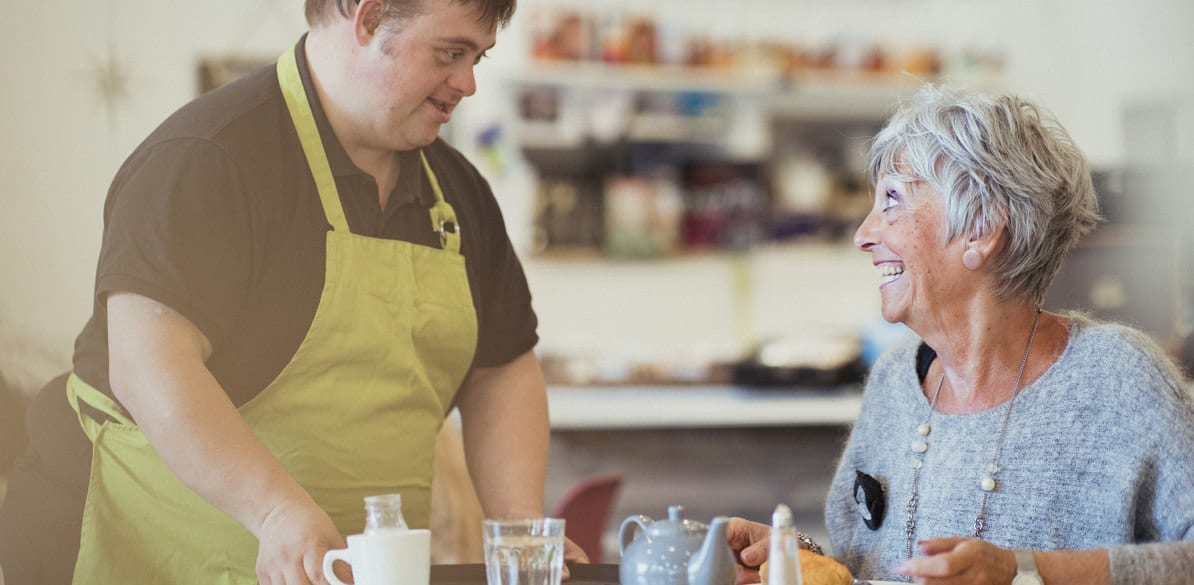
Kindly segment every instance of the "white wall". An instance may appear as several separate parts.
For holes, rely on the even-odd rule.
[[[73,339],[89,315],[103,201],[108,183],[124,157],[164,116],[194,95],[198,57],[234,53],[272,57],[294,41],[304,28],[299,0],[210,0],[202,3],[136,0],[9,2],[0,68],[6,91],[0,92],[0,174],[6,187],[0,197],[0,276],[0,371],[28,390],[68,366]],[[1115,164],[1123,159],[1119,110],[1126,101],[1149,96],[1194,95],[1194,77],[1186,63],[1194,53],[1194,4],[1185,0],[1011,0],[997,3],[986,0],[662,0],[655,2],[612,0],[600,4],[613,10],[650,11],[687,27],[729,36],[755,35],[821,41],[849,33],[904,46],[927,43],[948,48],[970,46],[1001,49],[1008,55],[1006,80],[1009,88],[1033,94],[1052,107],[1097,164]],[[655,312],[649,303],[586,314],[603,316],[601,321],[587,321],[575,310],[598,300],[573,279],[591,278],[605,286],[605,299],[643,300],[634,270],[531,265],[530,270],[547,343],[567,344],[587,334],[610,341]],[[823,262],[810,271],[803,263],[816,261],[800,252],[789,259],[790,278],[770,281],[758,289],[761,311],[781,315],[790,328],[827,314],[836,324],[865,322],[851,307],[864,307],[873,297],[873,282],[858,281],[852,265],[839,271]],[[522,0],[519,14],[480,73],[483,90],[472,101],[484,106],[462,113],[466,128],[500,117],[496,78],[524,63],[528,15],[534,8],[552,4],[549,0]],[[729,308],[716,290],[692,297],[684,319],[651,324],[648,340],[658,344],[707,331],[725,335]],[[96,90],[95,70],[113,51],[128,74],[127,97],[114,103],[111,118]],[[690,267],[658,265],[651,277],[654,298],[692,294]],[[526,192],[499,191],[514,227],[525,223]],[[817,303],[800,302],[804,297],[846,299],[829,312]],[[826,293],[842,278],[852,287],[837,295]],[[559,4],[594,5],[577,0]]]
[[[108,184],[125,156],[169,113],[196,94],[197,59],[202,55],[237,53],[277,55],[305,29],[300,2],[278,0],[197,2],[155,2],[147,0],[110,0],[94,2],[51,1],[42,3],[10,2],[0,64],[6,90],[0,93],[0,174],[6,187],[0,197],[0,279],[0,372],[28,391],[69,367],[74,338],[90,314],[94,272],[100,238],[103,203]],[[97,90],[98,68],[113,53],[127,74],[127,97],[116,101],[110,113]]]

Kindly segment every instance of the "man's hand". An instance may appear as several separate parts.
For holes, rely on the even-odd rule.
[[[764,524],[758,523],[735,517],[730,519],[727,525],[727,542],[737,557],[739,565],[736,570],[736,585],[760,582],[758,567],[767,559],[769,551],[770,527]]]
[[[259,544],[256,572],[261,585],[325,585],[329,583],[322,571],[324,555],[329,549],[345,548],[345,542],[326,513],[312,502],[297,502],[282,504],[270,512],[262,523],[257,533]],[[337,565],[336,572],[341,581],[348,581],[351,573],[344,565]]]
[[[1015,577],[1016,567],[1014,553],[978,539],[970,538],[953,537],[924,540],[918,543],[920,550],[928,556],[908,560],[894,569],[900,574],[914,578],[916,582],[928,585],[1007,585]]]
[[[565,550],[564,555],[565,563],[562,576],[565,580],[571,575],[567,565],[570,562],[587,564],[591,562],[589,558],[583,549],[570,539],[565,536],[564,543]]]

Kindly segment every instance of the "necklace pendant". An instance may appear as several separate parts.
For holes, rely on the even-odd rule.
[[[911,447],[912,450],[917,453],[925,453],[928,448],[928,443],[921,439],[912,440]]]
[[[987,474],[992,475],[997,474],[1000,470],[1000,466],[993,462],[986,467]]]
[[[997,486],[996,480],[992,477],[988,475],[983,478],[981,482],[981,486],[982,490],[986,492],[990,492],[995,490]]]
[[[931,427],[926,423],[923,423],[918,426],[916,430],[917,434],[923,437],[929,435],[931,431]]]

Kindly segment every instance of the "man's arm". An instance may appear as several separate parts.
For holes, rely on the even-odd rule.
[[[474,369],[461,391],[457,403],[460,411],[467,464],[478,491],[478,496],[487,517],[539,517],[543,515],[544,499],[543,492],[549,441],[549,428],[545,381],[537,359],[531,350],[502,366]]]
[[[172,472],[201,497],[245,526],[260,540],[257,574],[265,582],[305,583],[319,579],[323,553],[328,547],[344,545],[331,520],[264,445],[257,439],[204,363],[211,353],[210,341],[190,320],[161,303],[134,293],[116,292],[107,297],[110,380],[112,390]]]
[[[474,369],[461,391],[457,404],[460,410],[467,464],[486,517],[528,518],[541,517],[544,513],[544,497],[543,492],[550,435],[545,381],[534,351],[528,351],[503,366]],[[565,540],[565,556],[568,561],[590,562],[585,552],[570,540]]]

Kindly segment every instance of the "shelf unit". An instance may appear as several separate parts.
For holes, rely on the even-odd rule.
[[[554,386],[547,388],[552,431],[702,428],[730,428],[844,426],[852,424],[859,412],[862,398],[858,387],[828,389],[813,388],[755,389],[737,386],[717,385],[699,386]]]
[[[899,100],[910,95],[921,81],[901,75],[812,72],[791,78],[769,70],[733,70],[677,66],[622,65],[582,62],[538,62],[521,71],[506,77],[514,93],[545,89],[558,92],[558,115],[555,121],[518,120],[519,143],[528,148],[576,148],[593,137],[581,121],[597,99],[608,99],[608,94],[639,95],[649,94],[704,95],[724,101],[721,121],[681,114],[647,113],[635,116],[619,135],[598,137],[599,141],[660,142],[717,144],[726,138],[727,131],[748,117],[755,123],[769,123],[779,120],[843,121],[880,123]]]
[[[907,75],[816,71],[789,76],[768,68],[726,68],[535,61],[502,77],[508,92],[517,102],[517,112],[510,120],[511,136],[550,190],[561,184],[581,208],[544,196],[545,246],[599,246],[593,240],[607,237],[614,255],[651,255],[650,246],[625,243],[650,240],[633,231],[636,217],[665,218],[662,233],[671,233],[674,202],[666,199],[658,208],[649,194],[658,185],[666,197],[674,192],[674,180],[692,180],[698,185],[685,193],[686,205],[702,209],[701,217],[684,219],[697,246],[741,247],[756,242],[841,233],[840,223],[852,221],[858,172],[842,161],[854,156],[859,137],[874,134],[899,101],[913,94],[920,82]],[[643,208],[642,213],[618,224],[639,239],[621,240],[602,230],[625,210]],[[809,209],[809,180],[826,182],[824,217]],[[644,183],[607,182],[608,177],[644,179]],[[686,176],[693,162],[712,171]],[[804,162],[804,183],[789,170]],[[818,164],[828,171],[810,179]],[[734,173],[745,173],[745,181],[735,182]],[[744,226],[762,215],[770,217]]]
[[[537,62],[512,77],[513,83],[522,86],[551,86],[595,90],[599,89],[668,92],[696,92],[750,94],[762,95],[780,89],[781,83],[775,74],[761,71],[744,71],[678,66],[620,65],[586,62]]]

